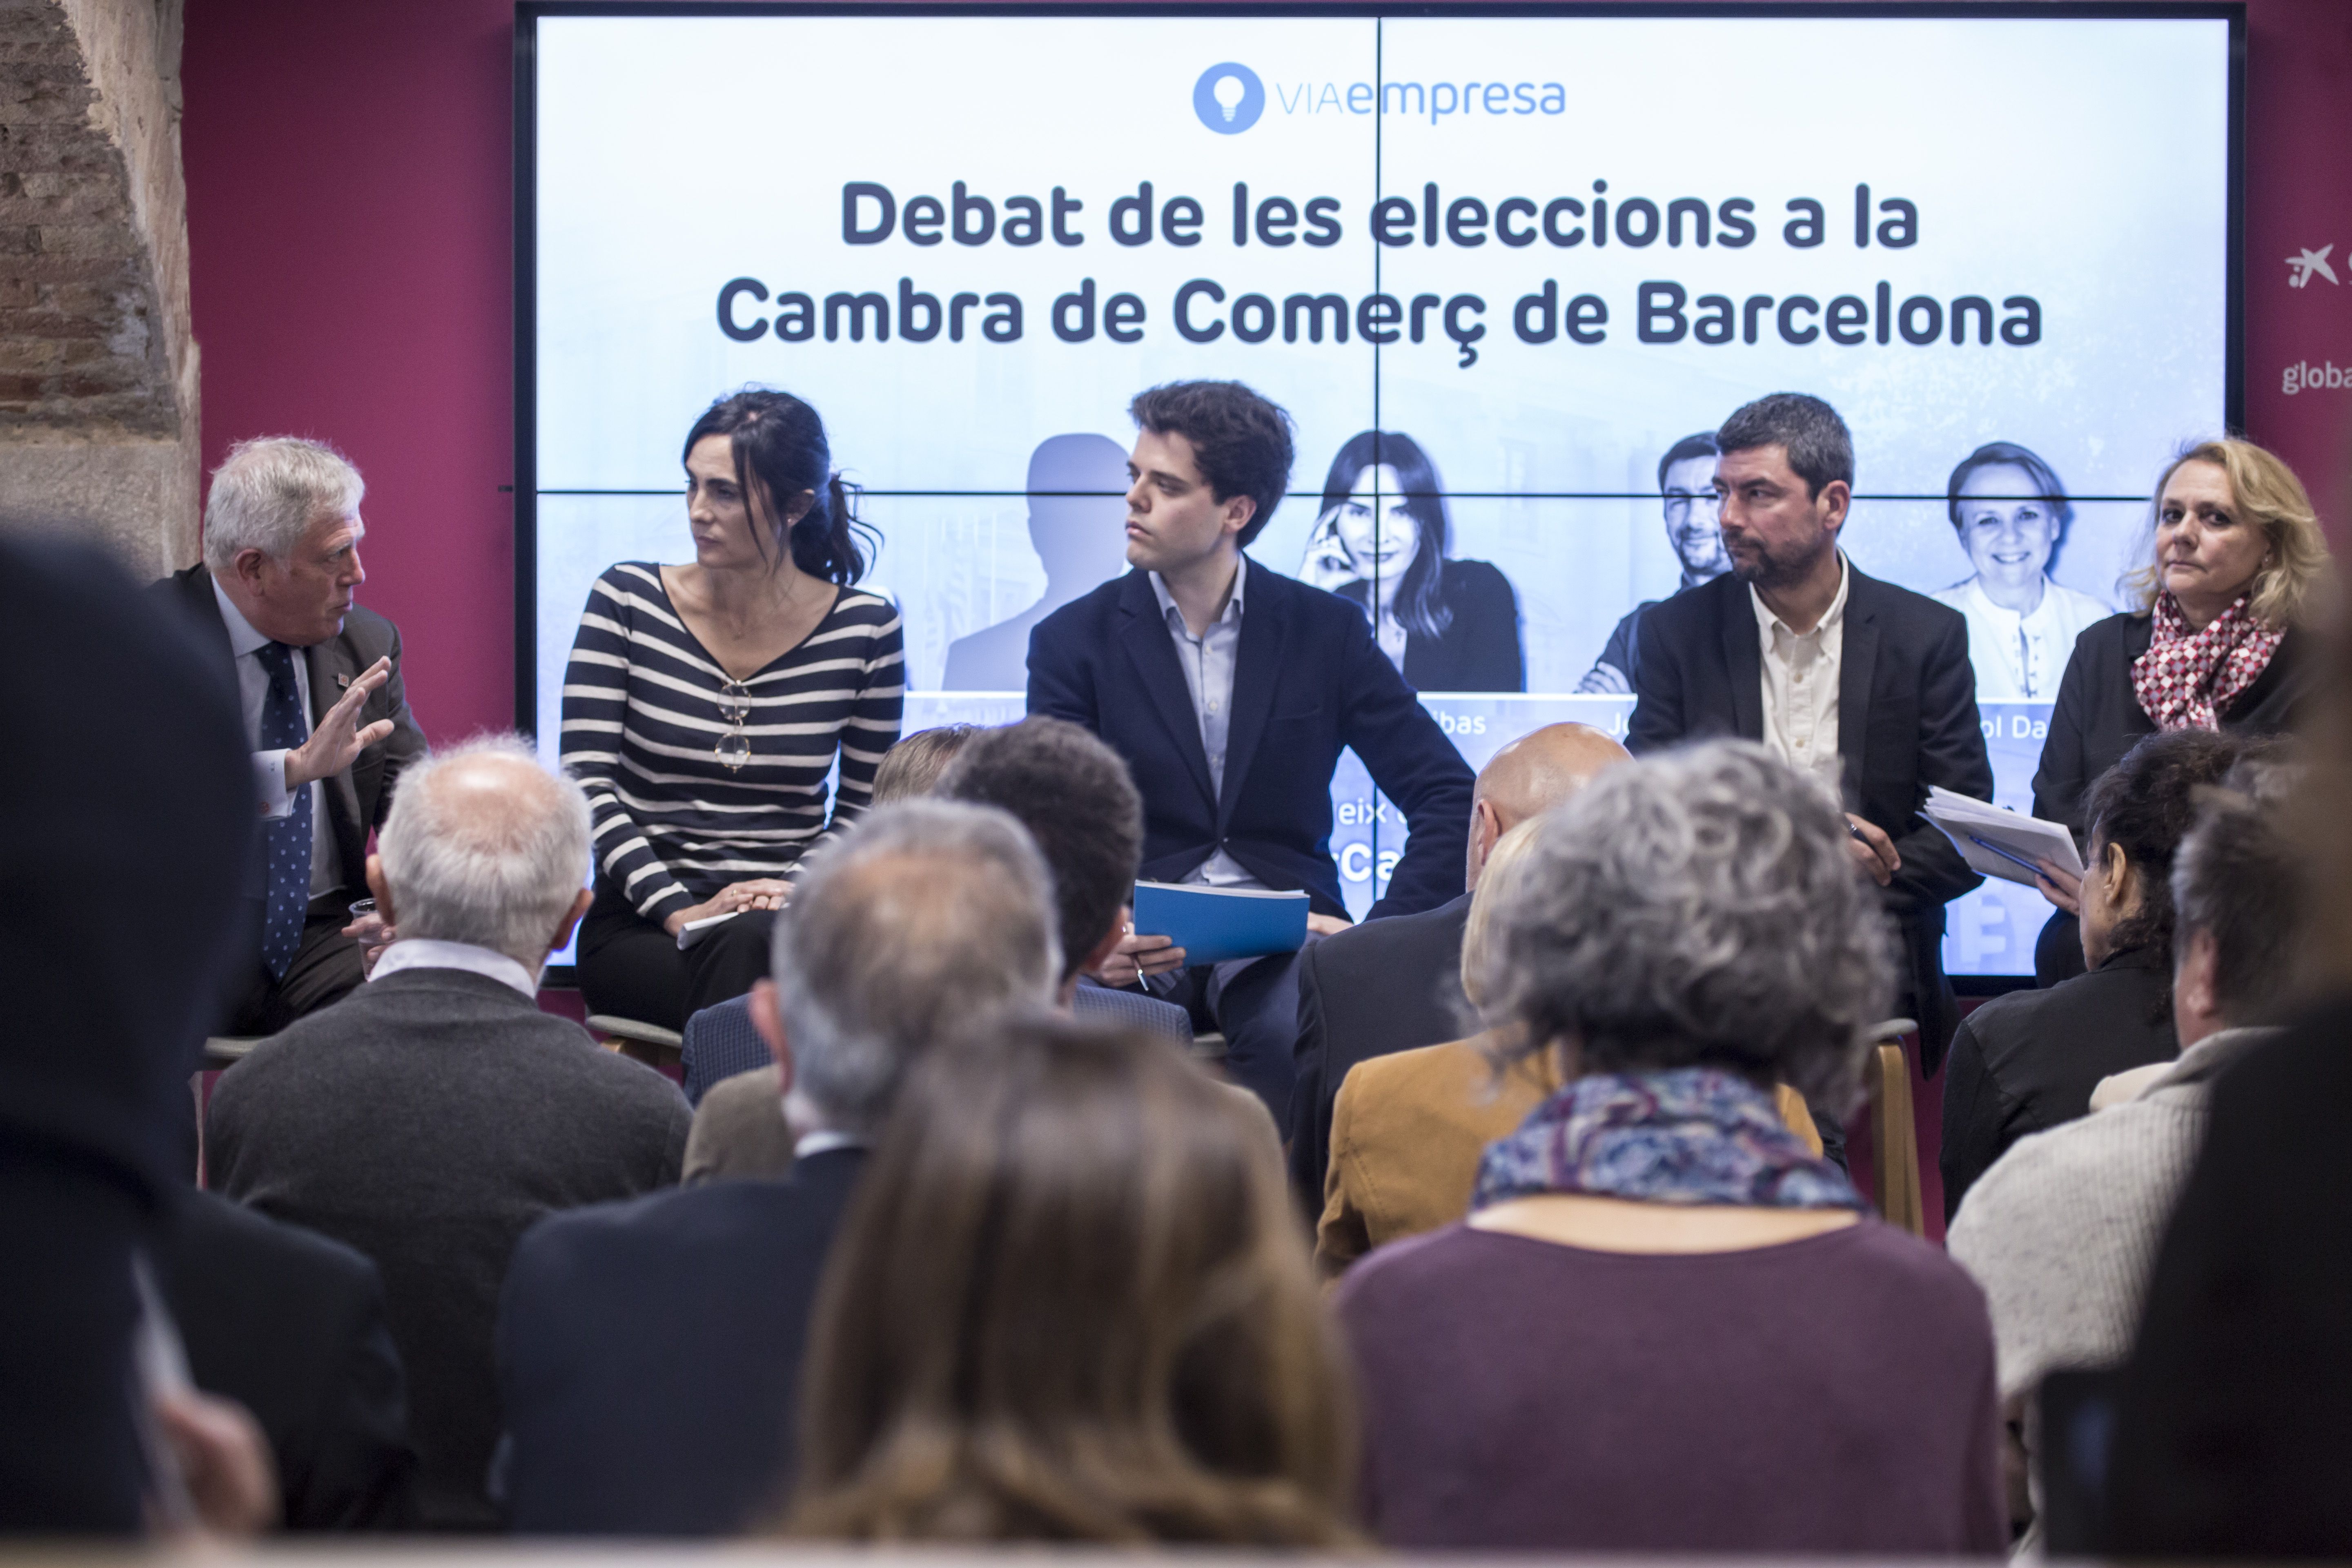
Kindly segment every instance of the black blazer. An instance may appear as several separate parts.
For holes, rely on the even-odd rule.
[[[2089,830],[2083,816],[2088,791],[2096,779],[2156,727],[2139,704],[2132,681],[2132,666],[2149,647],[2153,636],[2153,616],[2127,611],[2094,624],[2079,636],[2063,676],[2034,782],[2034,815],[2067,825],[2080,837]],[[2290,627],[2262,675],[2219,716],[2223,731],[2273,733],[2291,729],[2298,722],[2320,675],[2309,634]]]
[[[2179,1056],[2179,1045],[2168,1005],[2172,975],[2151,951],[2135,948],[2113,954],[2099,969],[2045,989],[2018,991],[1987,1001],[1961,1022],[1951,1041],[1943,1100],[1940,1163],[1947,1220],[1955,1215],[1967,1191],[2001,1154],[2023,1137],[2085,1116],[2092,1091],[2105,1077]]]
[[[1289,1157],[1293,1183],[1312,1214],[1321,1215],[1334,1102],[1350,1068],[1365,1059],[1465,1037],[1467,1004],[1460,984],[1461,953],[1472,898],[1466,892],[1437,909],[1365,923],[1306,947],[1297,970],[1299,1020]]]
[[[1517,597],[1507,578],[1490,563],[1446,558],[1443,561],[1437,595],[1451,617],[1444,633],[1434,638],[1409,629],[1402,675],[1416,692],[1524,691],[1525,664]],[[1360,580],[1341,586],[1339,595],[1361,606],[1369,604],[1370,585]]]
[[[1921,1029],[1923,1071],[1936,1071],[1958,1016],[1940,960],[1946,901],[1981,884],[1947,838],[1917,813],[1931,784],[1990,801],[1994,784],[1976,705],[1965,618],[1956,610],[1862,573],[1850,563],[1840,670],[1839,737],[1844,807],[1888,833],[1903,862],[1885,897],[1901,924],[1912,994]],[[1731,573],[1657,603],[1642,616],[1636,694],[1626,745],[1637,754],[1690,740],[1732,737],[1762,740],[1761,651],[1748,586]]]
[[[388,738],[364,750],[350,769],[328,781],[322,794],[338,853],[341,886],[355,891],[364,889],[365,847],[369,834],[384,822],[400,771],[425,754],[429,747],[405,700],[400,633],[387,618],[356,605],[347,614],[340,634],[304,650],[313,725],[326,715],[352,679],[383,657],[393,660],[389,679],[363,704],[361,725],[389,719],[395,727]],[[181,608],[199,629],[206,647],[217,656],[234,702],[236,691],[234,658],[209,572],[200,563],[157,582],[154,591]]]
[[[1345,917],[1339,879],[1330,850],[1332,774],[1341,750],[1354,748],[1380,790],[1402,811],[1411,838],[1372,918],[1433,908],[1458,893],[1472,798],[1473,773],[1374,642],[1363,612],[1345,600],[1249,563],[1222,792],[1214,792],[1184,673],[1147,573],[1137,568],[1054,612],[1031,635],[1027,711],[1075,721],[1098,735],[1126,760],[1145,804],[1142,879],[1176,881],[1222,849],[1271,889],[1307,890],[1318,911]]]
[[[508,1505],[518,1533],[706,1536],[741,1533],[770,1519],[787,1498],[794,1465],[800,1364],[822,1268],[866,1157],[861,1149],[843,1148],[810,1154],[782,1178],[723,1182],[549,1217],[524,1237],[509,1274],[499,1321],[499,1368],[509,1429]]]
[[[262,1426],[276,1460],[287,1528],[298,1531],[398,1530],[413,1521],[415,1456],[406,1440],[404,1374],[388,1330],[383,1285],[376,1266],[351,1248],[298,1226],[280,1224],[209,1193],[183,1192],[156,1258],[159,1285],[178,1328],[196,1386],[243,1404]]]

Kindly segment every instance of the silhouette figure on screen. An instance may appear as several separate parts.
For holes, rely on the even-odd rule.
[[[1683,565],[1677,594],[1714,579],[1731,568],[1719,532],[1720,503],[1712,488],[1718,447],[1712,432],[1700,432],[1677,441],[1660,460],[1658,473],[1667,539]],[[1646,601],[1637,605],[1618,622],[1594,666],[1578,684],[1579,693],[1633,693],[1642,616],[1660,601]]]
[[[2049,465],[2031,450],[2012,443],[1994,442],[1979,447],[1954,469],[1948,487],[1948,513],[1974,570],[1972,576],[1931,596],[1962,612],[1969,623],[1970,653],[1979,702],[2053,701],[2079,633],[2112,614],[2112,606],[2093,595],[2053,583],[2046,573],[2073,515],[2063,483]]]
[[[1052,436],[1035,448],[1029,464],[1026,485],[1030,539],[1048,577],[1045,595],[1019,614],[950,643],[943,686],[950,690],[1022,690],[1027,684],[1026,660],[1031,629],[1048,614],[1126,570],[1125,494],[1129,485],[1126,450],[1108,437],[1089,433]]]
[[[1526,687],[1516,592],[1503,574],[1489,563],[1447,558],[1450,530],[1442,484],[1429,458],[1409,436],[1367,430],[1347,441],[1332,461],[1300,574],[1303,580],[1356,602],[1371,617],[1381,651],[1417,691],[1521,691]]]

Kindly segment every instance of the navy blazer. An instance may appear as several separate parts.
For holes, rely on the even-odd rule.
[[[1145,804],[1144,880],[1178,881],[1222,849],[1270,889],[1307,890],[1317,911],[1345,917],[1338,868],[1329,850],[1332,776],[1341,750],[1353,748],[1381,791],[1403,813],[1410,841],[1370,918],[1432,909],[1459,896],[1474,781],[1471,770],[1378,647],[1360,607],[1251,562],[1244,595],[1222,790],[1214,791],[1186,678],[1147,572],[1137,568],[1064,606],[1040,623],[1031,635],[1027,710],[1084,725],[1125,758]]]
[[[1993,779],[1976,704],[1965,619],[1958,612],[1915,593],[1868,576],[1850,563],[1838,689],[1843,806],[1886,832],[1903,862],[1885,892],[1886,906],[1901,923],[1921,1034],[1923,1071],[1935,1072],[1958,1017],[1940,962],[1945,902],[1981,884],[1942,833],[1918,814],[1930,784],[1986,801],[1992,797]],[[1748,584],[1728,573],[1652,605],[1640,619],[1635,706],[1626,743],[1636,754],[1688,740],[1763,737],[1760,638]]]

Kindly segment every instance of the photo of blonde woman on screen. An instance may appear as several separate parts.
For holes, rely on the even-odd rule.
[[[1381,649],[1411,686],[1420,691],[1521,691],[1526,687],[1517,595],[1507,577],[1490,563],[1447,558],[1450,527],[1441,481],[1430,458],[1410,436],[1365,430],[1342,446],[1330,466],[1300,574],[1304,581],[1347,597],[1367,610]]]
[[[1930,596],[1966,616],[1979,702],[2053,701],[2079,632],[2115,612],[2098,597],[2056,584],[2047,571],[2074,515],[2061,479],[2041,457],[2014,442],[1992,442],[1978,447],[1954,469],[1948,486],[1948,514],[1973,570],[1971,576]]]

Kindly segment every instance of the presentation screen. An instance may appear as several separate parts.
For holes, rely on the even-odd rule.
[[[1244,380],[1295,418],[1297,468],[1250,561],[1354,598],[1470,764],[1541,723],[1575,719],[1624,732],[1640,609],[1721,572],[1710,433],[1742,402],[1780,389],[1827,398],[1853,433],[1857,496],[1841,537],[1853,565],[1963,611],[2000,804],[2028,810],[2042,738],[2075,633],[2130,603],[2120,578],[2147,553],[2149,488],[2168,457],[2231,417],[2232,23],[2213,16],[1821,15],[1443,15],[840,13],[775,7],[719,16],[524,8],[522,50],[521,717],[554,755],[564,666],[593,579],[612,563],[690,561],[680,468],[684,433],[717,395],[752,383],[791,390],[817,407],[881,546],[866,582],[904,616],[908,729],[1021,714],[1029,631],[1045,614],[1121,572],[1129,398],[1183,377]],[[1955,973],[2025,973],[2049,907],[2032,889],[1998,882],[1951,905],[1946,960]],[[1368,909],[1402,847],[1403,825],[1351,756],[1337,777],[1334,849],[1351,909]]]

